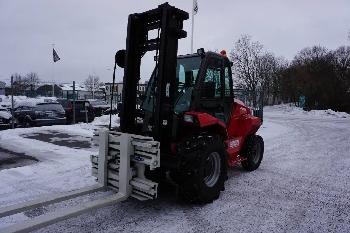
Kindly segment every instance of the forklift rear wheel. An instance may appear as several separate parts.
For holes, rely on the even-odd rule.
[[[188,161],[190,169],[189,171],[190,175],[185,178],[183,183],[178,185],[181,197],[186,201],[197,203],[209,203],[219,198],[220,192],[224,190],[224,183],[227,178],[227,164],[225,156],[225,149],[222,140],[218,137],[209,137],[205,144],[200,149],[191,153],[195,153],[195,160]]]
[[[260,165],[261,162],[263,158],[264,148],[264,142],[262,137],[258,135],[253,135],[249,137],[248,136],[242,156],[246,158],[246,160],[242,161],[242,166],[245,170],[249,171],[253,171],[257,169]]]

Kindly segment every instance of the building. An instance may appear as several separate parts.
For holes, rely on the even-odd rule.
[[[63,95],[62,89],[59,85],[53,84],[42,84],[44,85],[40,85],[36,90],[36,95],[39,96],[43,96],[50,97],[54,95],[56,97],[61,98]],[[53,92],[54,90],[54,94]]]
[[[73,83],[62,83],[60,84],[52,82],[46,82],[44,81],[34,87],[28,87],[19,90],[14,88],[14,95],[21,95],[29,97],[38,97],[36,96],[50,97],[54,96],[58,98],[73,99]],[[76,99],[92,99],[93,95],[92,91],[86,89],[84,85],[76,83],[75,88]],[[10,95],[12,90],[11,91],[11,87],[6,86],[6,83],[0,81],[0,95]],[[105,86],[103,86],[94,92],[94,99],[106,99],[105,92]]]
[[[116,102],[121,102],[122,100],[123,83],[122,82],[118,82],[114,84],[113,95],[113,101]],[[106,97],[108,103],[111,98],[112,83],[105,83]],[[145,94],[147,86],[147,83],[141,83],[143,84],[139,84],[137,88],[138,92],[138,93],[136,94],[141,95]]]
[[[91,98],[91,94],[92,95],[90,91],[87,91],[84,85],[76,84],[75,85],[75,89],[76,99],[87,99]],[[73,99],[73,84],[60,84],[59,86],[62,90],[62,98],[67,99]]]

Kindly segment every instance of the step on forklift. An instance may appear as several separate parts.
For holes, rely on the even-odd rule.
[[[29,232],[80,214],[125,200],[131,196],[140,200],[148,200],[157,198],[158,184],[156,177],[165,176],[176,184],[179,196],[185,201],[197,203],[209,203],[218,198],[227,179],[227,168],[240,164],[246,171],[252,171],[258,168],[263,157],[264,145],[263,139],[255,134],[262,123],[261,119],[252,115],[251,110],[240,101],[234,98],[231,67],[231,63],[224,53],[207,52],[199,48],[197,53],[178,56],[178,40],[186,37],[186,33],[183,29],[183,22],[189,18],[188,13],[165,3],[152,10],[129,15],[128,23],[126,49],[116,52],[113,76],[114,83],[116,65],[124,69],[122,101],[120,116],[120,127],[116,129],[102,129],[95,131],[94,137],[99,145],[99,154],[91,155],[92,171],[98,182],[95,186],[67,192],[42,196],[37,199],[0,209],[0,218],[8,216],[93,193],[104,191],[113,191],[111,195],[104,195],[100,198],[80,205],[51,212],[16,224],[0,230],[2,232]],[[155,67],[151,76],[144,96],[138,95],[137,89],[140,78],[141,58],[149,51],[155,51]],[[149,32],[154,30],[158,33],[156,38],[149,38]]]

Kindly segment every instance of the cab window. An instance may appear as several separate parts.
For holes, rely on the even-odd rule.
[[[213,61],[211,62],[210,62],[206,70],[206,71],[201,92],[201,97],[204,98],[221,98],[222,94],[222,82],[221,84],[222,70],[221,61]]]
[[[227,97],[231,97],[231,83],[232,81],[230,73],[229,74],[230,70],[229,67],[225,67],[224,76],[225,87],[224,90],[224,96]]]

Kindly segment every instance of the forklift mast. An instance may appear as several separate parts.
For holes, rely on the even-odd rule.
[[[123,102],[120,114],[120,130],[124,133],[138,133],[136,127],[136,122],[137,114],[136,110],[137,100],[137,86],[140,79],[140,72],[141,60],[144,54],[149,51],[156,51],[157,56],[155,57],[156,63],[154,85],[154,92],[155,102],[153,116],[153,122],[152,135],[156,140],[160,140],[164,132],[171,130],[173,117],[174,100],[176,80],[176,66],[178,46],[178,40],[187,36],[187,32],[183,30],[183,21],[189,18],[188,13],[169,5],[168,3],[164,3],[157,8],[143,13],[129,14],[128,23],[124,68],[122,102]],[[153,39],[148,38],[149,32],[153,30],[158,30],[158,37]]]

